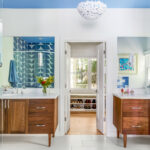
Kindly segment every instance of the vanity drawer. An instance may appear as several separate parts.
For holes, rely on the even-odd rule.
[[[123,116],[126,117],[134,116],[137,117],[135,116],[139,117],[137,116],[141,117],[139,116],[148,117],[150,114],[149,115],[148,101],[146,100],[124,100],[123,103]]]
[[[29,117],[29,133],[34,133],[38,134],[39,133],[49,133],[52,129],[52,119],[49,117]]]
[[[51,131],[50,125],[48,124],[43,123],[39,124],[35,124],[29,125],[29,134],[45,134],[43,133],[47,134],[45,133],[50,133]]]
[[[123,117],[123,133],[134,134],[149,134],[149,121],[148,117]]]
[[[40,116],[29,116],[29,119],[28,120],[29,124],[33,124],[41,122],[43,122],[51,124],[53,122],[52,117]]]
[[[33,100],[29,100],[29,104],[31,105],[38,104],[53,104],[54,103],[54,99],[31,99]]]
[[[33,104],[29,104],[29,114],[34,114],[39,115],[37,114],[41,115],[40,114],[50,115],[54,110],[53,104],[46,103],[48,104],[42,103],[33,103],[35,104],[31,103]]]

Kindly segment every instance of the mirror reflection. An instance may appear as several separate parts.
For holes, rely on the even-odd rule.
[[[0,81],[0,86],[6,87],[9,86],[16,88],[40,88],[41,86],[37,81],[36,77],[40,77],[47,78],[50,76],[54,76],[54,72],[55,52],[55,38],[53,37],[3,37],[3,51],[2,49],[3,55],[3,65],[0,69],[0,75],[3,80]],[[49,87],[54,88],[54,83]]]
[[[118,40],[118,74],[117,87],[121,89],[122,88],[138,89],[145,88],[150,88],[150,38],[146,37],[119,37]]]
[[[0,67],[2,67],[2,23],[0,21]]]

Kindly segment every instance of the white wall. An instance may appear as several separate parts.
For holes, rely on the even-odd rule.
[[[4,26],[4,35],[7,36],[56,36],[57,40],[56,43],[57,55],[57,59],[56,63],[57,67],[56,72],[58,83],[60,78],[60,82],[57,87],[61,87],[59,91],[61,95],[59,106],[59,122],[61,134],[63,133],[64,109],[63,91],[64,83],[63,63],[64,59],[64,41],[73,40],[106,41],[107,43],[107,101],[106,105],[107,109],[107,135],[112,136],[116,135],[116,131],[112,123],[113,111],[113,101],[112,92],[116,89],[117,75],[117,36],[150,36],[150,23],[149,19],[150,15],[150,9],[108,9],[98,20],[93,22],[82,19],[79,15],[76,9],[50,9],[52,10],[44,9],[35,10],[31,9],[15,10],[4,9],[3,15],[2,15]],[[59,72],[59,67],[60,69],[60,75]]]
[[[8,81],[9,73],[10,64],[10,60],[14,59],[13,58],[13,38],[11,37],[6,38],[6,37],[2,39],[3,48],[2,49],[2,53],[4,57],[3,57],[2,62],[3,64],[1,68],[0,69],[0,79],[3,79],[1,80],[0,81],[0,87],[1,85],[5,86],[9,86],[10,85]]]
[[[0,66],[2,62],[2,33],[3,27],[0,19]]]
[[[147,46],[147,38],[135,38],[129,37],[131,38],[125,37],[120,37],[122,38],[118,38],[118,53],[121,54],[137,54],[137,74],[128,75],[126,74],[117,74],[120,76],[128,76],[129,78],[129,88],[133,89],[136,88],[144,88],[145,86],[146,81],[145,78],[145,58],[144,51]]]

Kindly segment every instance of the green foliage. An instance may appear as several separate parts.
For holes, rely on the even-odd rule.
[[[96,73],[97,71],[97,61],[92,61],[92,73]]]
[[[49,77],[45,79],[42,77],[35,77],[37,78],[37,82],[41,84],[43,87],[47,87],[53,83],[54,81],[54,76],[49,76]]]

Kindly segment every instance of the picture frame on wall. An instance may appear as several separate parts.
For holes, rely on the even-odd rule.
[[[127,74],[125,75],[130,74],[137,74],[138,70],[138,55],[136,54],[119,54],[118,56],[119,70],[119,74]]]

